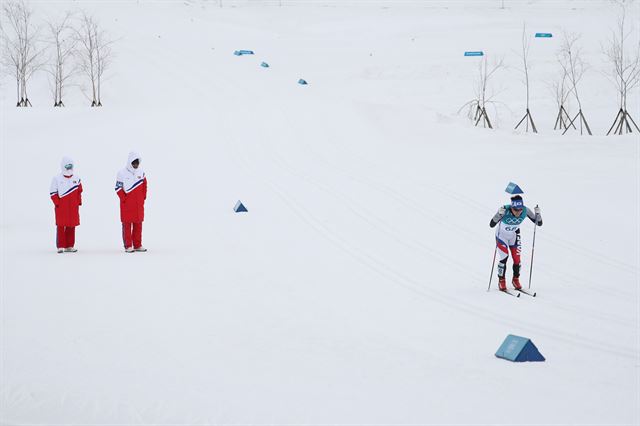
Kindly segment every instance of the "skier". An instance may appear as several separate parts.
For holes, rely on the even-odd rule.
[[[506,292],[506,280],[505,278],[506,266],[510,251],[513,258],[513,271],[512,286],[519,291],[522,287],[519,280],[521,263],[520,261],[521,249],[520,226],[527,216],[537,226],[542,226],[542,220],[539,207],[536,206],[533,212],[524,205],[521,195],[516,195],[511,198],[511,204],[500,207],[498,211],[491,220],[489,225],[492,228],[498,225],[496,232],[496,241],[497,247],[500,253],[500,260],[498,266],[499,289]]]
[[[80,177],[74,174],[74,162],[71,158],[64,156],[61,162],[61,166],[62,172],[53,178],[50,187],[50,196],[55,208],[55,217],[57,229],[57,233],[56,244],[58,253],[69,252],[77,252],[75,245],[75,227],[80,224],[79,217],[79,208],[82,204],[81,194],[83,190]]]
[[[127,166],[118,172],[115,189],[116,193],[120,199],[120,213],[122,225],[122,236],[125,250],[127,253],[148,251],[142,245],[142,223],[144,219],[144,204],[147,194],[147,180],[144,171],[140,165],[141,161],[141,157],[135,152],[131,152],[128,157]]]

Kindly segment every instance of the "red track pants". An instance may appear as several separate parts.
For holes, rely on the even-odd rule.
[[[122,236],[125,249],[131,247],[138,248],[142,246],[142,221],[137,223],[122,223]]]
[[[74,247],[75,243],[75,227],[57,226],[57,231],[56,244],[57,248],[70,248]]]

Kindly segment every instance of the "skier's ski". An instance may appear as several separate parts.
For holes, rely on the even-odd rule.
[[[514,297],[518,298],[520,297],[520,293],[514,293],[508,290],[498,290],[502,293],[504,293]]]
[[[531,293],[525,290],[521,289],[517,289],[515,290],[521,293],[525,294],[532,297],[536,297],[537,293],[535,292]]]

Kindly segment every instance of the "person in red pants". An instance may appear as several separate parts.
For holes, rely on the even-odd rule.
[[[55,218],[57,229],[57,233],[56,244],[58,253],[69,252],[77,252],[75,245],[75,227],[80,224],[79,217],[79,208],[82,204],[82,200],[81,195],[83,190],[80,178],[74,172],[74,163],[71,158],[64,156],[61,163],[62,172],[52,179],[50,190],[50,196],[55,208]]]
[[[127,253],[148,251],[142,245],[142,223],[144,219],[144,204],[147,194],[147,180],[143,169],[141,166],[141,158],[136,152],[130,152],[126,167],[118,172],[115,189],[116,193],[120,199],[120,213],[122,225],[122,236],[125,250]]]

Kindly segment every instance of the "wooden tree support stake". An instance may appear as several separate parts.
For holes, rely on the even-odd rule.
[[[574,127],[575,130],[575,128],[574,123],[576,119],[580,118],[579,122],[580,126],[580,133],[582,136],[583,132],[583,124],[586,129],[589,135],[592,135],[592,133],[581,109],[580,109],[578,113],[576,115],[569,123],[569,125]],[[562,134],[564,135],[569,130],[568,126]]]
[[[525,128],[528,133],[529,129],[529,122],[531,125],[532,131],[537,134],[537,130],[533,120],[529,109],[527,107],[526,112],[524,116],[518,123],[515,127],[514,130],[518,129],[519,126],[524,122],[525,122]]]
[[[554,129],[555,130],[563,130],[569,127],[567,123],[568,123],[572,120],[563,105],[561,105],[555,122]],[[571,126],[572,126],[577,130],[575,126],[576,125],[571,124]]]
[[[480,120],[484,119],[483,122],[483,127],[489,127],[490,129],[494,129],[493,128],[491,124],[487,113],[485,107],[479,107],[478,105],[478,111],[477,109],[476,114],[477,118],[475,122],[475,126],[478,126]]]
[[[615,120],[611,127],[607,133],[608,136],[615,127],[615,131],[612,133],[615,134],[622,135],[624,129],[626,132],[624,133],[632,133],[633,131],[631,127],[631,123],[635,127],[638,132],[640,132],[640,129],[631,116],[628,111],[621,108],[616,116]]]

